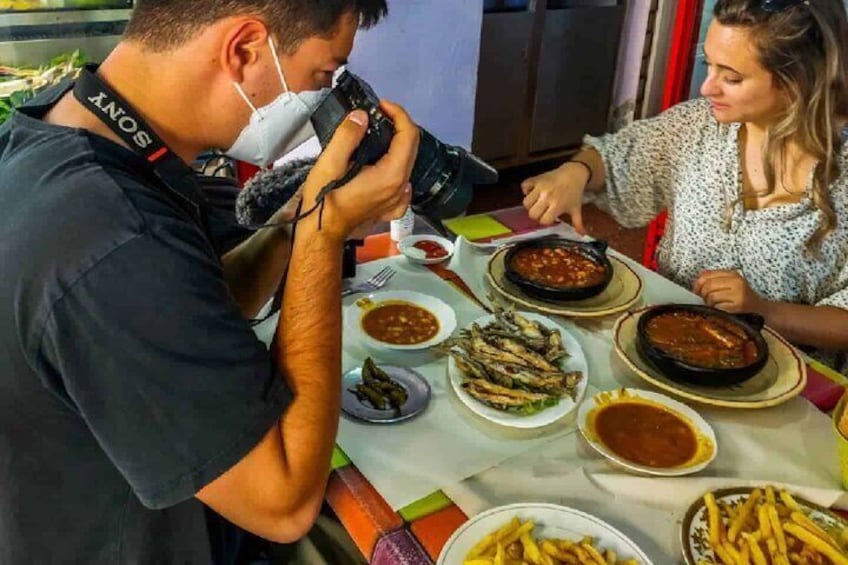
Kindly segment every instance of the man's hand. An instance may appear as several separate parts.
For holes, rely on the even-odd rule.
[[[331,237],[342,240],[349,236],[357,227],[375,220],[387,221],[401,217],[409,205],[411,194],[409,179],[417,152],[420,135],[417,127],[401,107],[383,100],[380,107],[394,122],[396,132],[387,153],[374,166],[367,166],[347,184],[329,193],[325,199],[321,231]],[[321,155],[309,175],[303,189],[304,207],[311,207],[322,187],[344,175],[350,166],[351,156],[365,135],[368,123],[367,113],[357,109],[349,115],[337,129],[331,141]]]
[[[762,315],[767,301],[753,291],[743,276],[736,271],[718,270],[718,271],[703,271],[693,285],[693,292],[699,295],[707,305],[732,313],[756,313]]]

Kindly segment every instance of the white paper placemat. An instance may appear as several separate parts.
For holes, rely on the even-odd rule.
[[[387,425],[361,423],[342,415],[336,442],[393,509],[399,509],[451,484],[456,483],[535,447],[540,447],[575,430],[575,413],[564,420],[545,428],[525,431],[501,428],[475,415],[459,401],[449,384],[447,376],[447,359],[430,352],[378,352],[366,349],[362,344],[350,339],[343,339],[343,372],[361,365],[368,355],[376,362],[410,367],[420,373],[430,383],[432,394],[429,406],[420,416],[402,423]],[[458,328],[463,328],[486,312],[455,287],[423,267],[411,264],[402,257],[394,257],[357,266],[357,281],[366,279],[388,265],[398,272],[383,289],[388,290],[408,289],[435,296],[454,308]],[[274,318],[255,328],[259,337],[269,344],[276,322]],[[344,299],[344,305],[350,304],[362,295],[356,295]],[[595,389],[590,388],[586,394],[594,394]]]
[[[572,418],[546,429],[521,433],[500,428],[473,415],[456,397],[448,382],[446,369],[447,359],[429,352],[419,353],[400,352],[379,353],[365,349],[361,344],[344,339],[344,371],[359,366],[369,354],[377,362],[409,366],[423,375],[431,385],[432,393],[430,404],[423,414],[410,421],[393,425],[364,424],[342,416],[337,442],[363,474],[395,510],[418,500],[445,486],[462,480],[532,448],[540,446],[563,434],[575,431]],[[367,277],[389,264],[398,271],[389,286],[393,289],[410,289],[437,297],[451,306],[457,315],[457,328],[463,328],[484,314],[483,310],[460,291],[425,268],[409,264],[405,259],[389,258],[360,266],[361,276]]]

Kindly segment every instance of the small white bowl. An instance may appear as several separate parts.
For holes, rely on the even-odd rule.
[[[717,456],[718,446],[715,434],[712,428],[700,414],[688,406],[662,394],[640,389],[623,388],[616,390],[601,392],[582,404],[578,412],[578,427],[584,437],[593,449],[617,466],[637,475],[647,475],[673,477],[696,473],[707,467]],[[709,456],[677,467],[660,468],[646,466],[626,459],[610,449],[601,441],[593,436],[589,423],[590,414],[596,409],[603,405],[605,396],[614,402],[618,399],[642,399],[665,408],[692,426],[699,444],[709,445],[711,451]]]
[[[436,235],[413,235],[403,238],[398,244],[398,250],[411,262],[416,264],[427,265],[439,263],[450,259],[454,252],[454,244],[449,240],[443,237]],[[438,244],[444,248],[447,253],[445,256],[436,258],[426,258],[426,252],[413,246],[420,241],[431,241]]]
[[[354,336],[363,344],[376,351],[399,350],[423,350],[438,344],[450,337],[456,328],[456,317],[453,309],[443,301],[435,297],[412,291],[381,291],[362,296],[344,309],[344,320],[346,336]],[[439,332],[429,340],[416,344],[407,345],[393,344],[375,339],[365,332],[362,327],[362,319],[371,308],[387,301],[403,301],[425,309],[432,313],[439,321]]]

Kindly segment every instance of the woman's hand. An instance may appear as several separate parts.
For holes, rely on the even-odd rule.
[[[525,196],[523,204],[528,211],[530,218],[545,225],[554,224],[561,215],[568,214],[576,231],[581,234],[586,234],[582,219],[582,199],[589,177],[589,173],[584,165],[568,162],[558,168],[538,176],[529,178],[522,183],[521,187]]]
[[[693,285],[693,292],[699,295],[708,305],[730,313],[755,313],[763,315],[767,301],[754,292],[744,277],[736,271],[718,270],[716,271],[703,271]]]

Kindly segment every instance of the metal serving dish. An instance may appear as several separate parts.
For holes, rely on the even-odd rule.
[[[691,305],[662,305],[653,307],[640,316],[637,327],[637,350],[643,359],[671,380],[706,387],[717,387],[738,384],[751,378],[761,371],[766,364],[769,354],[769,348],[761,332],[765,320],[757,314],[730,314],[711,307]],[[688,362],[661,349],[650,338],[648,332],[648,323],[658,316],[675,312],[690,313],[723,321],[743,331],[745,335],[753,344],[756,350],[753,360],[743,366],[735,367],[707,367]]]
[[[506,278],[529,296],[552,302],[575,301],[584,300],[595,296],[603,292],[609,284],[613,275],[613,267],[606,255],[607,243],[603,241],[581,242],[559,238],[545,238],[518,243],[509,250],[504,258]],[[560,248],[575,252],[593,263],[602,267],[604,271],[603,279],[600,283],[589,286],[551,286],[526,278],[515,270],[513,262],[519,253],[527,249],[554,249]]]

